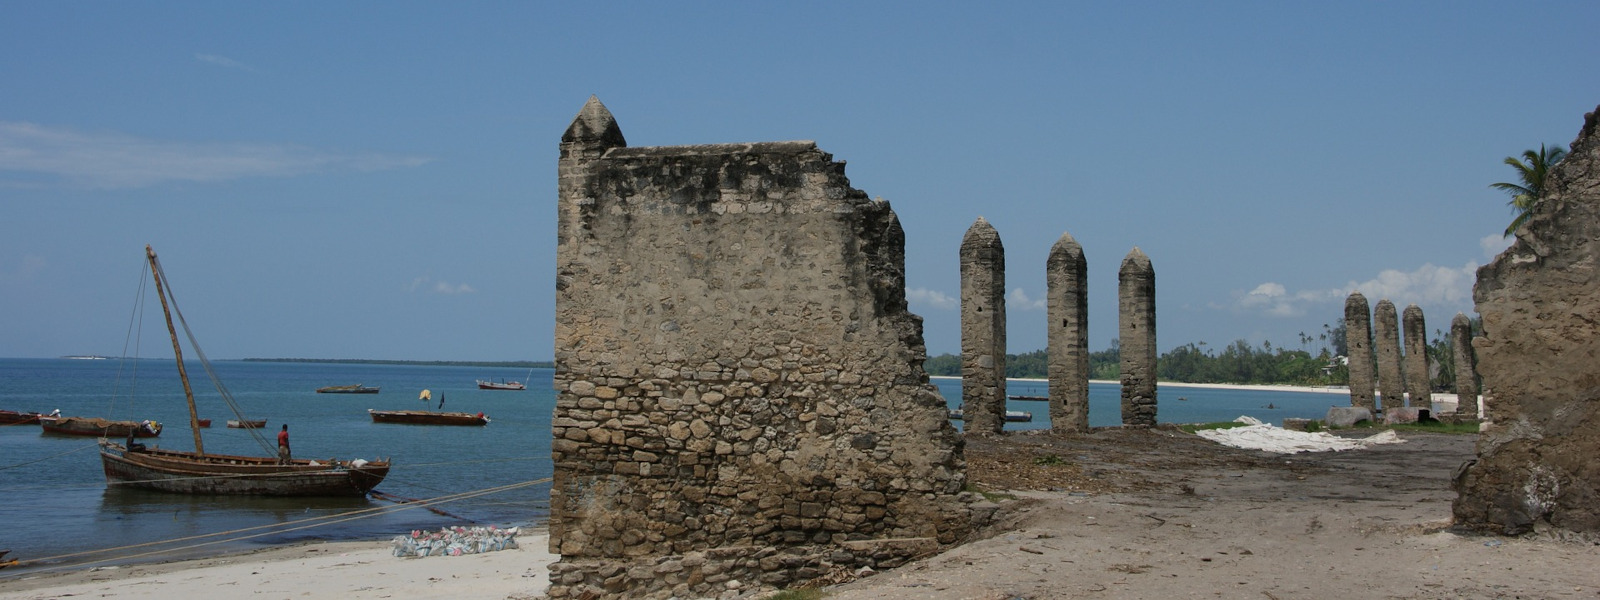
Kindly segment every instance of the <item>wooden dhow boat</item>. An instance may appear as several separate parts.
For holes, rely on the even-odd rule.
[[[24,412],[5,410],[0,410],[0,426],[13,425],[25,425],[40,424],[40,419],[44,415],[32,412]]]
[[[151,420],[139,421],[109,420],[101,418],[49,416],[41,416],[38,420],[44,433],[64,435],[124,438],[130,437],[147,438],[159,436],[162,430],[162,424]]]
[[[369,414],[374,423],[386,423],[428,425],[484,426],[490,421],[482,412],[475,414],[460,412],[439,412],[420,410],[400,410],[384,411],[369,409]]]
[[[130,441],[125,445],[103,438],[99,443],[103,467],[109,485],[136,487],[176,493],[281,496],[364,496],[385,478],[391,465],[387,460],[316,460],[296,459],[284,461],[274,458],[210,454],[204,451],[194,398],[184,366],[181,349],[172,317],[172,312],[178,312],[179,322],[183,320],[174,300],[170,307],[164,285],[164,274],[154,251],[147,245],[146,254],[165,316],[188,406],[195,444],[194,452],[147,448]],[[195,351],[226,402],[238,412],[237,406],[215,375],[201,350],[195,345]],[[255,428],[247,429],[270,455],[272,448]],[[194,338],[184,323],[192,345]]]
[[[360,383],[355,385],[333,386],[323,387],[316,390],[317,393],[357,394],[375,394],[380,393],[381,387],[367,387]]]
[[[524,383],[515,381],[507,381],[502,379],[501,381],[477,380],[476,382],[479,389],[484,390],[501,390],[516,391],[525,390],[526,386]]]

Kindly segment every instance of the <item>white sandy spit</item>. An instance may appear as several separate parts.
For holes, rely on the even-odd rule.
[[[1376,444],[1404,443],[1393,430],[1386,430],[1370,437],[1357,439],[1340,437],[1324,432],[1305,432],[1282,429],[1248,416],[1240,416],[1235,422],[1247,423],[1245,427],[1201,430],[1194,432],[1199,436],[1227,446],[1286,454],[1305,452],[1337,451],[1363,449]]]

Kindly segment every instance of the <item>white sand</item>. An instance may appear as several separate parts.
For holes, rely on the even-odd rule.
[[[38,599],[71,597],[144,599],[233,598],[303,599],[308,598],[399,599],[412,600],[472,598],[536,598],[549,586],[547,565],[556,558],[547,551],[548,535],[541,530],[517,537],[520,548],[471,555],[401,558],[393,556],[388,542],[335,542],[273,548],[247,554],[155,564],[93,569],[0,580],[0,600]]]

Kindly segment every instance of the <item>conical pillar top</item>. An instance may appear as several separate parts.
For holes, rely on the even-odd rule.
[[[625,147],[627,144],[614,117],[595,95],[591,96],[566,130],[562,137],[562,144],[582,144],[607,148],[616,147]]]
[[[1135,246],[1125,258],[1121,266],[1121,270],[1125,272],[1130,270],[1134,270],[1143,272],[1152,270],[1151,260],[1142,251],[1139,247]]]
[[[1069,233],[1064,232],[1058,239],[1052,247],[1050,253],[1051,256],[1060,255],[1079,256],[1083,254],[1083,248]]]
[[[1002,245],[998,231],[981,215],[967,231],[964,236],[962,243],[962,248],[981,248],[985,247],[998,248]]]

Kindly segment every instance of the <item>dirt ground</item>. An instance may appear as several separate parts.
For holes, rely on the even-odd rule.
[[[1452,492],[1448,484],[1456,467],[1473,456],[1476,436],[1401,432],[1404,443],[1353,451],[1283,455],[1230,448],[1178,431],[1108,429],[1077,437],[1027,432],[968,442],[969,477],[982,489],[1010,495],[988,537],[908,565],[829,588],[829,600],[895,599],[1232,598],[1270,600],[1338,598],[1600,598],[1600,547],[1593,538],[1548,532],[1513,538],[1450,532]]]

